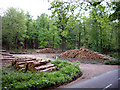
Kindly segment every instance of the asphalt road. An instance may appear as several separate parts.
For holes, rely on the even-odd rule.
[[[101,88],[101,90],[109,90],[111,88],[115,88],[112,90],[120,90],[120,69],[117,70],[115,70],[107,72],[98,76],[92,78],[88,80],[84,81],[80,82],[82,81],[76,81],[78,82],[68,85],[67,85],[61,88]]]

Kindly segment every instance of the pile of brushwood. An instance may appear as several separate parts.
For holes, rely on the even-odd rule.
[[[9,89],[16,90],[20,89],[21,90],[35,89],[34,90],[42,88],[43,89],[48,88],[46,89],[50,88],[57,87],[65,83],[68,83],[77,78],[81,76],[82,74],[82,72],[80,68],[79,67],[72,64],[68,61],[54,60],[56,61],[51,61],[51,63],[58,67],[58,69],[51,72],[35,72],[33,73],[29,71],[25,72],[21,71],[21,69],[18,71],[11,72],[11,73],[6,71],[2,69],[2,77],[1,76],[0,78],[2,78],[2,81],[0,81],[1,84],[2,82],[2,89],[4,90]]]
[[[104,60],[102,61],[107,60],[115,60],[115,58],[105,55],[101,54],[97,52],[92,51],[88,49],[83,48],[79,48],[81,49],[69,50],[59,55],[62,57],[73,58],[82,59],[86,59],[99,60]]]
[[[42,49],[38,49],[34,51],[36,52],[39,53],[61,53],[62,51],[61,50],[57,50],[50,48],[46,48]]]

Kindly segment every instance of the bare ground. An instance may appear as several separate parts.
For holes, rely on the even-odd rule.
[[[87,64],[90,62],[86,63],[82,63],[78,66],[82,69],[83,73],[82,77],[78,78],[78,79],[70,83],[73,83],[77,81],[77,80],[81,80],[81,81],[92,78],[93,77],[101,74],[108,71],[118,69],[118,65],[107,65],[93,64]],[[60,53],[56,54],[47,53],[43,54],[44,53],[40,54],[42,53],[35,53],[31,54],[14,54],[15,57],[27,57],[31,58],[29,57],[40,59],[45,59],[49,58],[51,60],[56,60],[54,59],[59,57],[57,57],[59,54]],[[2,67],[6,70],[10,71],[10,69],[5,67],[9,64],[11,64],[11,61],[5,60],[3,61],[2,62]],[[75,61],[73,60],[77,61],[75,59],[71,59],[68,61],[72,61],[70,60]],[[1,66],[1,62],[0,64]]]

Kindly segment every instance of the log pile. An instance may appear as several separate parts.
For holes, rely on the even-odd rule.
[[[33,72],[40,71],[38,72],[43,72],[55,70],[56,68],[53,63],[52,65],[50,62],[50,60],[43,60],[39,61],[34,59],[25,59],[23,60],[12,60],[12,66],[16,67],[18,69],[16,70],[23,69],[24,72],[28,71],[26,70]]]
[[[16,58],[14,56],[8,53],[4,53],[0,52],[0,56],[1,54],[2,56],[0,59],[3,60],[14,60]]]
[[[6,52],[6,50],[0,50],[0,52]]]
[[[22,69],[23,69],[24,73],[25,72],[28,70],[32,72],[40,71],[41,72],[51,71],[56,69],[56,68],[53,63],[52,65],[50,62],[50,60],[42,60],[41,58],[41,61],[36,60],[36,58],[16,58],[12,55],[8,53],[4,53],[0,52],[0,55],[3,57],[0,57],[1,60],[10,60],[12,65],[13,66],[17,68],[17,70]]]
[[[40,53],[61,53],[62,51],[61,50],[57,50],[49,48],[45,48],[43,49],[39,49],[35,50],[35,52]]]
[[[59,55],[62,57],[73,58],[82,59],[86,59],[99,60],[114,60],[116,59],[109,56],[101,54],[97,52],[92,51],[88,49],[83,48],[79,48],[81,49],[69,50]]]

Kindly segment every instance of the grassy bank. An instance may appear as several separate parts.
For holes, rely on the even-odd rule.
[[[10,89],[17,89],[15,90],[20,89],[24,90],[29,89],[36,89],[45,88],[49,88],[61,85],[62,84],[69,82],[73,80],[79,76],[80,76],[82,72],[80,68],[77,66],[73,65],[68,61],[54,60],[56,61],[51,61],[51,63],[52,63],[56,66],[57,66],[58,69],[56,71],[48,72],[41,73],[39,72],[34,73],[30,72],[29,71],[25,73],[20,70],[21,71],[17,71],[10,73],[4,70],[1,71],[3,71],[2,74],[2,86],[3,90]]]

